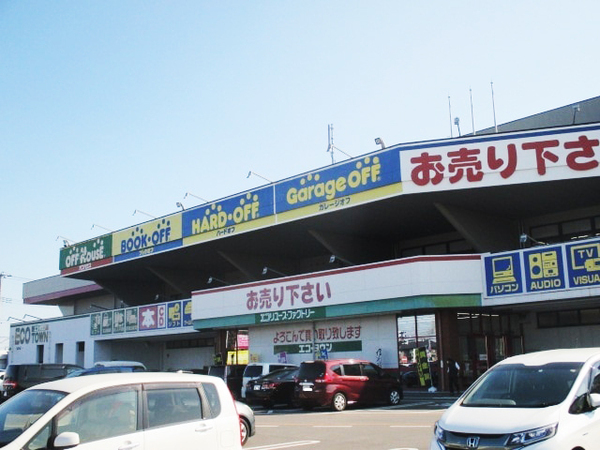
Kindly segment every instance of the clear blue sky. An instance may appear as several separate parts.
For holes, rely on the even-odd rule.
[[[98,226],[118,230],[149,219],[135,209],[157,216],[175,212],[178,200],[191,207],[200,201],[192,197],[182,199],[187,191],[211,201],[264,184],[259,177],[245,178],[250,169],[273,181],[332,163],[327,151],[327,125],[334,124],[335,146],[354,156],[378,149],[373,139],[380,136],[386,144],[451,137],[448,99],[450,95],[453,115],[460,117],[462,133],[472,132],[469,93],[472,89],[475,129],[494,125],[490,84],[493,80],[497,123],[501,123],[599,95],[598,56],[600,1],[537,0],[498,2],[433,0],[426,2],[367,0],[359,1],[223,0],[207,1],[61,0],[51,1],[1,0],[0,5],[0,187],[2,193],[0,247],[0,271],[14,276],[2,281],[2,296],[13,300],[0,306],[0,323],[16,313],[22,298],[22,281],[57,275],[62,237],[79,242],[104,233]]]

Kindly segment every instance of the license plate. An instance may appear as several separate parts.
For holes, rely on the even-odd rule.
[[[302,389],[304,390],[302,391],[311,391],[313,390],[312,386],[308,385],[303,385]]]
[[[261,389],[260,385],[254,385],[254,390],[257,391]]]

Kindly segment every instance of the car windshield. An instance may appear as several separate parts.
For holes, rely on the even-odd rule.
[[[468,407],[484,407],[537,408],[555,405],[560,403],[565,399],[573,384],[582,366],[582,363],[571,362],[569,363],[553,363],[537,366],[529,366],[517,364],[511,364],[501,365],[489,371],[467,394],[461,404]]]
[[[12,398],[0,405],[0,448],[11,442],[58,402],[67,395],[63,392],[46,390],[27,390]]]

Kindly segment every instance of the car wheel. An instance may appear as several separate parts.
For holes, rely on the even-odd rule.
[[[347,404],[347,400],[345,395],[343,393],[339,392],[333,396],[332,403],[332,408],[336,411],[342,411],[346,408]]]
[[[245,445],[248,440],[250,431],[249,429],[249,425],[246,421],[246,420],[240,417],[240,422],[241,442],[242,446]]]
[[[400,391],[396,389],[392,389],[389,393],[389,398],[388,396],[389,404],[392,405],[397,405],[400,403],[401,397]]]

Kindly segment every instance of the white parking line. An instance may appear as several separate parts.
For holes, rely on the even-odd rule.
[[[248,447],[244,450],[273,450],[282,449],[301,446],[312,445],[320,443],[321,441],[313,440],[311,441],[297,441],[285,443],[273,444],[263,446],[255,447]]]

